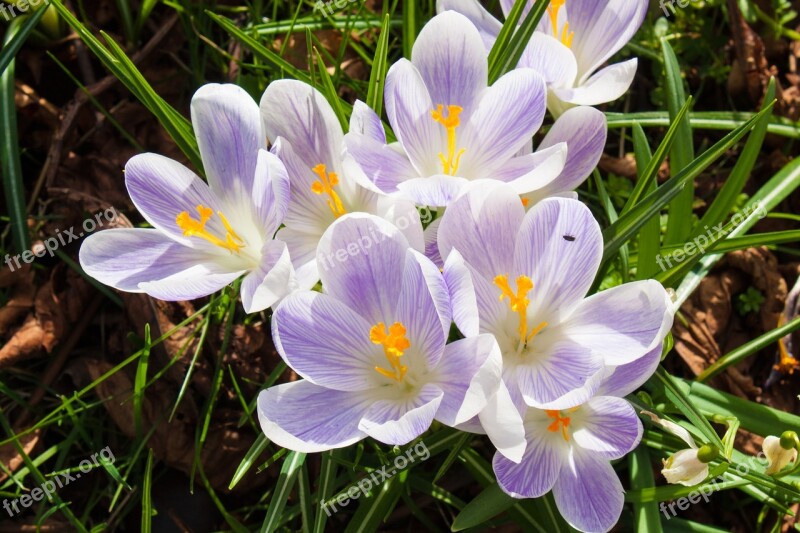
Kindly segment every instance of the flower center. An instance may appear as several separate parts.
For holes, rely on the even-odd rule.
[[[448,151],[447,156],[439,152],[439,158],[443,166],[443,173],[449,175],[455,176],[458,169],[461,157],[466,149],[457,150],[456,141],[456,128],[460,126],[460,120],[459,116],[463,109],[462,107],[455,105],[448,105],[446,118],[443,113],[444,105],[439,104],[436,110],[431,111],[432,119],[445,127],[447,134]]]
[[[407,370],[407,366],[401,364],[400,359],[406,350],[410,347],[410,343],[406,336],[406,329],[402,323],[396,322],[390,327],[387,334],[385,323],[381,322],[373,326],[370,330],[370,340],[375,344],[383,346],[384,353],[392,370],[389,370],[376,366],[375,371],[384,376],[399,382],[403,380]]]
[[[784,374],[793,374],[796,369],[800,367],[800,362],[789,353],[782,338],[778,342],[780,361],[774,365],[774,369]],[[777,327],[781,327],[785,321],[783,315],[780,315],[778,322]]]
[[[558,17],[559,10],[566,2],[566,0],[551,0],[547,9],[552,27],[553,34],[558,39],[566,46],[571,48],[572,40],[573,42],[574,32],[569,32],[569,23],[566,21],[559,37]]]
[[[213,210],[201,204],[196,206],[199,216],[199,220],[193,219],[186,210],[180,213],[176,216],[176,223],[179,228],[183,230],[183,234],[188,237],[199,237],[217,246],[238,254],[240,250],[245,244],[242,238],[237,235],[221,211],[216,211],[226,231],[224,240],[208,231],[205,227],[206,224],[214,214]]]
[[[319,176],[319,180],[315,181],[311,184],[311,191],[319,196],[325,194],[329,197],[327,201],[329,207],[335,216],[337,218],[347,213],[339,196],[332,188],[339,184],[338,175],[333,172],[327,173],[325,164],[319,164],[311,169],[312,171]]]
[[[565,441],[569,442],[569,438],[570,438],[568,430],[571,422],[571,418],[567,416],[562,416],[561,411],[555,410],[546,410],[545,412],[549,418],[555,420],[546,428],[551,432],[556,432],[561,431],[561,434]],[[567,411],[569,413],[574,412],[578,408],[574,408]]]
[[[539,333],[549,324],[544,321],[538,324],[532,331],[528,332],[527,308],[531,301],[527,298],[527,293],[534,288],[534,284],[530,278],[524,275],[517,277],[516,281],[517,291],[515,294],[510,287],[507,275],[499,275],[494,278],[494,282],[500,289],[501,293],[499,299],[501,302],[504,298],[508,298],[511,311],[519,315],[519,325],[518,330],[520,338],[520,350],[528,344]]]

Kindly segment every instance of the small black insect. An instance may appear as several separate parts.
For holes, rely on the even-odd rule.
[[[576,240],[576,237],[569,235],[563,235],[563,239],[567,241],[572,242]]]

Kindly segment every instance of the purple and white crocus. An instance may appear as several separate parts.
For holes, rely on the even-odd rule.
[[[480,335],[446,344],[451,322],[450,300],[442,275],[432,262],[409,247],[407,239],[393,224],[373,215],[355,213],[342,216],[324,233],[319,246],[323,256],[357,248],[343,264],[318,265],[325,293],[298,290],[275,309],[272,324],[273,341],[284,361],[304,379],[270,388],[258,396],[258,415],[263,431],[270,440],[286,448],[303,452],[315,452],[347,446],[369,436],[389,445],[406,444],[426,431],[435,419],[452,427],[472,418],[483,409],[500,384],[501,360],[498,346],[491,335]]]
[[[189,300],[209,295],[245,275],[240,290],[246,312],[256,312],[271,306],[296,286],[294,271],[286,244],[273,238],[286,213],[290,193],[287,172],[276,156],[268,152],[259,119],[258,106],[244,90],[233,85],[208,84],[199,89],[191,101],[191,115],[208,183],[176,161],[151,153],[134,156],[125,167],[125,183],[134,205],[154,229],[113,229],[97,233],[87,238],[80,249],[80,263],[88,274],[103,283],[126,292],[142,292],[167,301]]]
[[[445,12],[435,17],[423,28],[414,44],[411,60],[401,59],[391,67],[387,75],[385,90],[386,113],[398,142],[388,144],[377,115],[365,105],[357,106],[354,113],[359,129],[352,129],[345,139],[348,154],[361,170],[360,183],[377,192],[410,199],[419,205],[436,207],[447,206],[471,180],[486,178],[508,183],[518,194],[541,190],[558,177],[564,167],[567,154],[566,143],[559,143],[531,152],[531,139],[541,126],[546,108],[546,90],[543,78],[531,69],[518,69],[506,74],[489,87],[487,53],[478,30],[466,17],[454,12]]]
[[[637,69],[637,58],[600,68],[631,39],[643,22],[648,6],[647,0],[551,0],[545,14],[519,62],[519,68],[532,68],[544,77],[548,88],[548,106],[553,115],[559,115],[571,107],[578,105],[594,106],[613,101],[622,96],[629,89]],[[436,7],[440,13],[451,9],[468,17],[479,30],[486,48],[491,49],[503,25],[484,9],[478,0],[439,0]],[[501,0],[502,13],[507,16],[514,4],[514,0]]]
[[[330,104],[320,92],[309,85],[296,80],[278,80],[269,85],[262,97],[260,105],[264,129],[273,146],[272,150],[285,165],[290,179],[291,197],[283,226],[276,237],[287,243],[301,289],[311,289],[319,280],[316,257],[317,246],[323,233],[338,217],[351,212],[364,212],[374,214],[393,222],[405,235],[414,249],[424,250],[422,227],[419,215],[413,203],[406,200],[379,195],[358,185],[343,162],[344,132]],[[379,119],[378,126],[383,131]]]
[[[511,461],[499,452],[494,455],[493,466],[500,487],[511,496],[518,498],[537,498],[552,490],[555,502],[561,514],[572,527],[584,532],[607,532],[617,523],[624,504],[624,490],[610,462],[627,454],[639,444],[643,431],[642,425],[633,407],[621,397],[640,387],[652,374],[660,359],[661,346],[614,372],[607,373],[594,397],[573,407],[557,410],[544,410],[528,407],[522,407],[527,445],[523,459],[517,463]]]
[[[503,380],[511,403],[550,410],[567,409],[587,401],[597,392],[605,376],[614,369],[638,360],[658,347],[671,327],[674,310],[668,294],[658,282],[650,280],[626,284],[586,297],[602,261],[603,241],[599,226],[588,208],[576,199],[546,198],[526,212],[517,193],[506,185],[484,182],[476,183],[446,210],[438,231],[438,246],[445,263],[445,277],[453,295],[453,317],[460,330],[467,336],[488,332],[495,336],[503,354]]]

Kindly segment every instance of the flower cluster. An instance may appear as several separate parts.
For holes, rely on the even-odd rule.
[[[552,491],[559,510],[572,526],[583,531],[607,531],[617,522],[623,506],[623,488],[611,464],[639,444],[643,425],[625,397],[653,374],[674,316],[665,288],[655,281],[639,281],[588,295],[602,261],[603,239],[595,217],[573,192],[597,165],[608,133],[604,114],[588,106],[614,100],[627,90],[636,68],[635,59],[597,71],[637,30],[647,5],[643,0],[554,0],[517,68],[488,85],[488,52],[501,27],[475,0],[440,0],[440,13],[421,30],[410,58],[390,67],[384,88],[388,133],[380,117],[362,101],[355,102],[347,133],[323,94],[303,83],[286,79],[269,84],[258,106],[242,89],[229,85],[206,85],[196,93],[190,110],[208,182],[176,162],[150,153],[132,158],[125,170],[130,197],[153,229],[114,229],[91,236],[81,248],[80,262],[90,275],[120,290],[145,293],[167,301],[206,297],[244,275],[240,293],[247,313],[272,308],[272,336],[279,354],[301,379],[266,389],[257,400],[262,431],[276,444],[304,453],[345,447],[368,437],[389,445],[406,445],[424,433],[434,421],[465,431],[486,434],[497,449],[493,464],[500,487],[514,498],[535,498]],[[543,124],[548,107],[556,120],[535,150],[531,140]],[[435,210],[437,218],[423,227],[418,208]]]

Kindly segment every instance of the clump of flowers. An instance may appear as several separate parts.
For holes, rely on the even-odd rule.
[[[304,453],[346,447],[368,437],[389,445],[404,445],[419,437],[435,422],[487,435],[497,450],[492,464],[500,487],[513,498],[535,498],[552,491],[562,516],[581,531],[608,531],[622,512],[623,488],[610,463],[636,448],[644,430],[634,409],[624,398],[653,375],[673,319],[674,309],[665,289],[656,280],[638,281],[589,295],[601,263],[604,243],[598,222],[573,191],[594,170],[605,143],[608,126],[602,113],[588,106],[613,100],[626,91],[636,67],[636,59],[597,71],[634,33],[643,18],[645,2],[553,0],[519,67],[488,85],[488,52],[500,26],[475,3],[441,0],[440,13],[421,30],[410,60],[400,60],[390,68],[385,85],[386,115],[396,141],[390,142],[380,117],[362,101],[355,104],[346,134],[324,94],[299,81],[281,80],[268,85],[259,106],[241,89],[228,85],[205,85],[194,97],[191,111],[208,182],[178,163],[150,153],[132,158],[125,171],[131,199],[153,229],[120,229],[93,234],[82,246],[80,262],[88,274],[118,289],[175,301],[206,296],[242,277],[241,296],[247,313],[272,308],[272,337],[279,354],[300,379],[261,391],[257,411],[264,434],[276,444]],[[674,482],[696,483],[708,474],[687,453],[673,455],[663,472]],[[531,139],[542,126],[548,106],[558,117],[535,151]],[[417,208],[439,207],[438,218],[424,229]],[[795,459],[769,442],[776,470]]]

